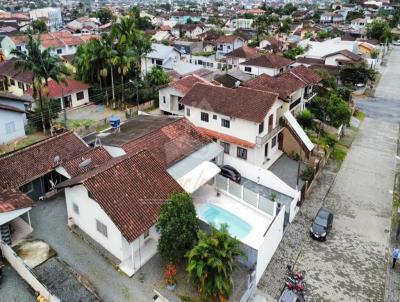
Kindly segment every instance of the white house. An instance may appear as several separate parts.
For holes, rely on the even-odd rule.
[[[181,56],[180,52],[173,47],[160,44],[152,43],[152,51],[146,55],[146,57],[142,59],[142,72],[144,76],[149,71],[155,66],[157,66],[166,69],[172,69],[174,64],[178,62]]]
[[[251,74],[257,76],[257,75],[266,74],[271,76],[275,76],[286,71],[293,62],[292,60],[283,57],[272,53],[268,53],[270,54],[254,56],[247,60],[243,62],[239,65],[240,70],[246,73]]]
[[[252,19],[240,18],[236,18],[227,22],[226,26],[225,24],[225,29],[233,31],[237,29],[250,29],[254,28],[252,26],[254,20]]]
[[[256,49],[248,46],[247,45],[243,45],[243,46],[232,51],[226,54],[225,55],[228,64],[233,68],[238,68],[240,64],[253,57],[257,55],[258,53]]]
[[[57,7],[46,7],[48,8],[43,8],[30,10],[29,14],[31,19],[34,20],[40,19],[45,21],[47,26],[50,30],[51,31],[55,31],[60,28],[63,24],[62,16],[61,12],[61,8]]]
[[[161,111],[165,114],[184,115],[184,106],[181,104],[179,102],[192,87],[197,83],[202,83],[212,85],[210,82],[194,74],[192,74],[177,80],[170,83],[165,87],[159,89],[159,107]]]
[[[339,51],[346,50],[350,51],[356,54],[359,52],[358,47],[358,41],[345,41],[338,37],[339,38],[330,39],[320,42],[317,41],[303,40],[299,42],[299,46],[303,47],[308,49],[304,54],[304,57],[315,59],[321,59],[325,56],[332,53]]]
[[[354,53],[346,49],[343,50],[331,53],[328,54],[323,57],[325,60],[325,65],[336,66],[340,66],[344,64],[360,62],[364,59],[359,55]]]
[[[197,39],[199,35],[205,32],[205,28],[204,24],[198,23],[194,24],[177,24],[172,28],[171,33],[177,38],[181,38],[185,37],[191,39]]]
[[[238,36],[232,35],[228,35],[230,36],[222,36],[218,38],[216,42],[217,44],[216,59],[220,59],[224,58],[225,54],[226,54],[234,50],[243,46],[245,42],[245,40],[244,39]]]
[[[65,192],[68,216],[68,224],[77,226],[120,261],[120,269],[131,276],[152,257],[156,254],[159,235],[156,230],[155,226],[161,207],[168,198],[172,192],[183,192],[179,184],[167,173],[165,169],[146,149],[137,153],[130,154],[108,162],[86,173],[77,176],[60,184],[57,188],[65,188]],[[109,178],[110,173],[115,176]]]

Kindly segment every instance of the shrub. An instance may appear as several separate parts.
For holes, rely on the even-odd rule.
[[[297,119],[297,120],[302,127],[306,129],[311,129],[313,125],[313,114],[307,109],[298,114]]]

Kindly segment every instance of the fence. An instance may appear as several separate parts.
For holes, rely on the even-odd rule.
[[[48,302],[60,302],[61,300],[55,296],[51,294],[49,290],[39,281],[31,270],[23,261],[8,245],[1,241],[0,246],[3,255],[7,260],[8,262],[21,277],[37,292],[41,294]]]
[[[232,181],[231,180],[220,175],[216,175],[216,185],[217,189],[221,190],[254,207],[261,211],[270,215],[274,217],[276,213],[276,208],[277,204],[273,201],[260,194],[253,191],[239,184]]]

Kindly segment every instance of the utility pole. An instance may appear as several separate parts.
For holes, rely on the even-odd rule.
[[[62,90],[62,103],[63,107],[64,121],[64,126],[65,130],[68,130],[67,119],[67,115],[66,108],[64,102],[64,98],[63,87]]]

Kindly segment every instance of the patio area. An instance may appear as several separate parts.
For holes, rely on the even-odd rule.
[[[264,234],[273,220],[273,217],[253,207],[231,197],[223,193],[217,194],[217,191],[214,186],[209,185],[205,185],[193,193],[193,197],[196,209],[197,210],[203,205],[208,203],[214,205],[215,205],[236,216],[250,225],[250,231],[243,237],[238,239],[247,245],[257,250],[262,243]]]
[[[274,164],[270,166],[269,170],[272,172],[292,188],[296,189],[298,173],[298,168],[299,162],[291,158],[285,154],[282,154],[280,158],[274,162]],[[299,186],[299,189],[303,188],[304,182],[301,178],[301,173],[308,167],[302,162],[300,162]]]

